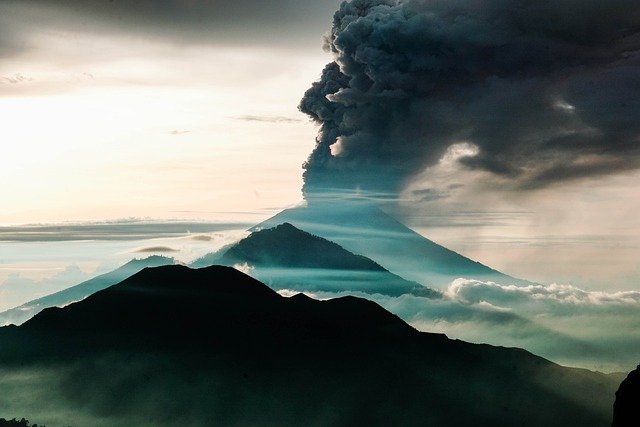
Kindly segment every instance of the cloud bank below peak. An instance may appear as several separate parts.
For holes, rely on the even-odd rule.
[[[637,313],[640,308],[640,291],[615,292],[589,291],[570,285],[558,284],[522,286],[503,285],[498,283],[461,278],[451,282],[442,299],[430,299],[407,295],[398,296],[366,295],[416,328],[423,331],[446,333],[449,337],[472,342],[522,348],[564,365],[612,372],[632,369],[637,363],[640,339]],[[311,292],[311,296],[323,299],[342,295],[345,293]],[[286,289],[279,292],[289,296],[294,292]]]

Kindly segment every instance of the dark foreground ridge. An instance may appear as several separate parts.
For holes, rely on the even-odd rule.
[[[640,364],[634,371],[630,372],[626,379],[622,382],[617,392],[614,407],[614,414],[612,427],[637,427],[640,423]]]
[[[259,282],[231,268],[216,266],[195,270],[180,265],[145,269],[124,281],[65,308],[49,308],[21,326],[0,328],[0,369],[20,371],[53,369],[58,374],[50,389],[72,425],[81,424],[69,418],[103,420],[92,425],[309,426],[469,426],[609,426],[616,383],[606,375],[583,370],[565,368],[522,350],[470,344],[448,339],[443,335],[420,333],[373,302],[351,296],[320,302],[300,294],[286,299]],[[54,426],[44,413],[0,413],[4,417],[24,416]],[[21,390],[28,390],[34,379],[25,374]],[[24,396],[41,396],[43,386]],[[38,408],[37,402],[26,402],[24,408]]]

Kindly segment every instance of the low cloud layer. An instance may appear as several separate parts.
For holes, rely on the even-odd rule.
[[[640,351],[640,324],[637,314],[640,309],[640,291],[616,292],[586,291],[574,286],[557,284],[520,287],[476,280],[458,279],[450,284],[443,299],[429,299],[406,295],[395,297],[376,295],[359,295],[373,300],[422,331],[446,333],[449,337],[473,342],[522,348],[562,364],[606,371],[623,371],[631,369],[637,364],[637,356]],[[342,293],[313,293],[309,295],[320,298],[332,298]],[[288,297],[293,291],[279,291]]]
[[[299,107],[321,125],[317,145],[306,164],[304,189],[307,196],[337,189],[358,189],[394,195],[423,170],[436,164],[453,147],[466,147],[454,161],[467,169],[485,171],[497,178],[503,188],[532,189],[583,178],[614,174],[640,167],[640,125],[637,119],[640,109],[637,94],[640,89],[640,13],[635,3],[628,0],[605,2],[567,0],[531,3],[520,0],[484,1],[356,0],[343,4],[334,16],[333,27],[325,39],[325,49],[333,54],[334,61],[325,68],[320,81],[311,85]]]
[[[4,274],[0,274],[0,311],[2,311],[13,308],[24,302],[25,298],[34,299],[51,294],[89,279],[95,275],[95,272],[85,272],[77,264],[70,264],[70,265],[56,269],[56,273],[49,277],[41,279],[34,279],[27,277],[19,272],[14,272],[10,273],[4,277]]]
[[[516,303],[552,304],[558,306],[582,308],[587,307],[602,307],[606,305],[640,305],[640,292],[634,291],[607,292],[591,291],[586,291],[571,285],[554,284],[548,285],[514,286],[515,285],[504,286],[497,283],[460,279],[452,283],[446,293],[451,299],[469,304],[474,304],[489,301],[500,306],[507,306]]]
[[[212,238],[198,233],[224,232],[236,229],[242,230],[250,227],[253,223],[207,222],[163,221],[152,221],[133,219],[96,222],[88,222],[49,224],[32,224],[0,227],[0,241],[15,242],[71,241],[94,240],[139,240],[153,238],[179,237],[194,234],[193,239],[202,241]]]

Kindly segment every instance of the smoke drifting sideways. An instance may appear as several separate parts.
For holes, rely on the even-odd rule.
[[[326,66],[319,81],[311,84],[298,107],[320,125],[315,148],[304,165],[303,193],[308,202],[329,193],[364,193],[393,198],[417,175],[435,165],[453,149],[461,153],[456,158],[457,167],[486,172],[504,189],[527,190],[544,188],[554,184],[634,170],[640,167],[640,17],[640,10],[634,0],[563,0],[530,2],[525,0],[405,0],[355,0],[343,3],[334,16],[332,29],[324,37],[324,48],[335,60]]]

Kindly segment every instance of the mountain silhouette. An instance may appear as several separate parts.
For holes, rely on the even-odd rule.
[[[315,202],[306,206],[287,209],[257,225],[253,230],[267,229],[286,222],[298,228],[336,243],[350,251],[370,258],[396,274],[422,284],[442,289],[446,288],[452,280],[462,277],[508,284],[531,285],[528,281],[512,277],[465,257],[434,242],[415,232],[373,205],[363,203],[335,202]]]
[[[630,372],[627,377],[623,380],[615,394],[616,398],[614,404],[613,422],[611,427],[637,427],[640,423],[640,364],[635,370]]]
[[[288,223],[284,223],[272,228],[255,231],[249,236],[216,254],[208,256],[191,265],[197,266],[208,263],[215,263],[227,265],[243,265],[251,269],[251,274],[276,289],[286,288],[299,291],[324,291],[328,292],[357,291],[367,293],[376,293],[393,296],[409,294],[433,298],[441,297],[440,293],[417,283],[408,281],[390,272],[369,258],[351,253],[339,245],[301,230]]]
[[[167,266],[144,270],[109,288],[99,291],[82,301],[62,308],[48,308],[19,327],[10,327],[9,331],[26,331],[27,340],[16,339],[8,356],[15,355],[20,359],[38,354],[38,348],[30,348],[30,343],[47,343],[42,356],[77,357],[81,353],[117,349],[129,351],[183,350],[193,345],[201,352],[215,351],[220,343],[240,345],[250,336],[259,341],[268,336],[272,339],[289,339],[287,333],[306,335],[310,331],[322,329],[322,336],[340,335],[352,329],[362,335],[380,325],[396,334],[414,332],[412,328],[396,316],[367,300],[348,297],[322,302],[328,309],[318,311],[314,305],[317,301],[302,295],[292,298],[285,298],[258,281],[230,267],[214,266],[202,269],[193,269],[183,266]],[[206,342],[196,338],[202,334],[202,328],[216,337],[215,341]],[[261,328],[278,329],[277,336],[266,334]],[[15,342],[23,342],[29,344],[21,350]],[[65,331],[62,336],[56,331]]]
[[[0,396],[28,412],[19,415],[51,424],[44,405],[28,400],[49,392],[58,413],[84,420],[82,425],[228,426],[249,425],[276,426],[424,426],[606,426],[611,418],[611,408],[617,383],[606,375],[585,370],[565,368],[522,350],[464,343],[439,334],[420,333],[373,302],[350,296],[321,302],[300,294],[286,299],[258,281],[231,268],[218,266],[194,270],[180,265],[145,269],[120,283],[63,308],[48,308],[21,326],[0,327],[0,370],[10,369],[21,382],[20,395]],[[41,372],[49,372],[50,384],[29,388]],[[16,403],[21,397],[25,402],[22,407]]]
[[[104,289],[121,281],[147,267],[152,267],[175,264],[175,260],[172,258],[154,255],[143,259],[133,259],[115,270],[95,277],[76,285],[37,299],[30,301],[19,306],[0,313],[0,326],[12,324],[18,325],[24,322],[46,308],[58,306],[64,306],[73,302],[79,301],[100,290]]]

